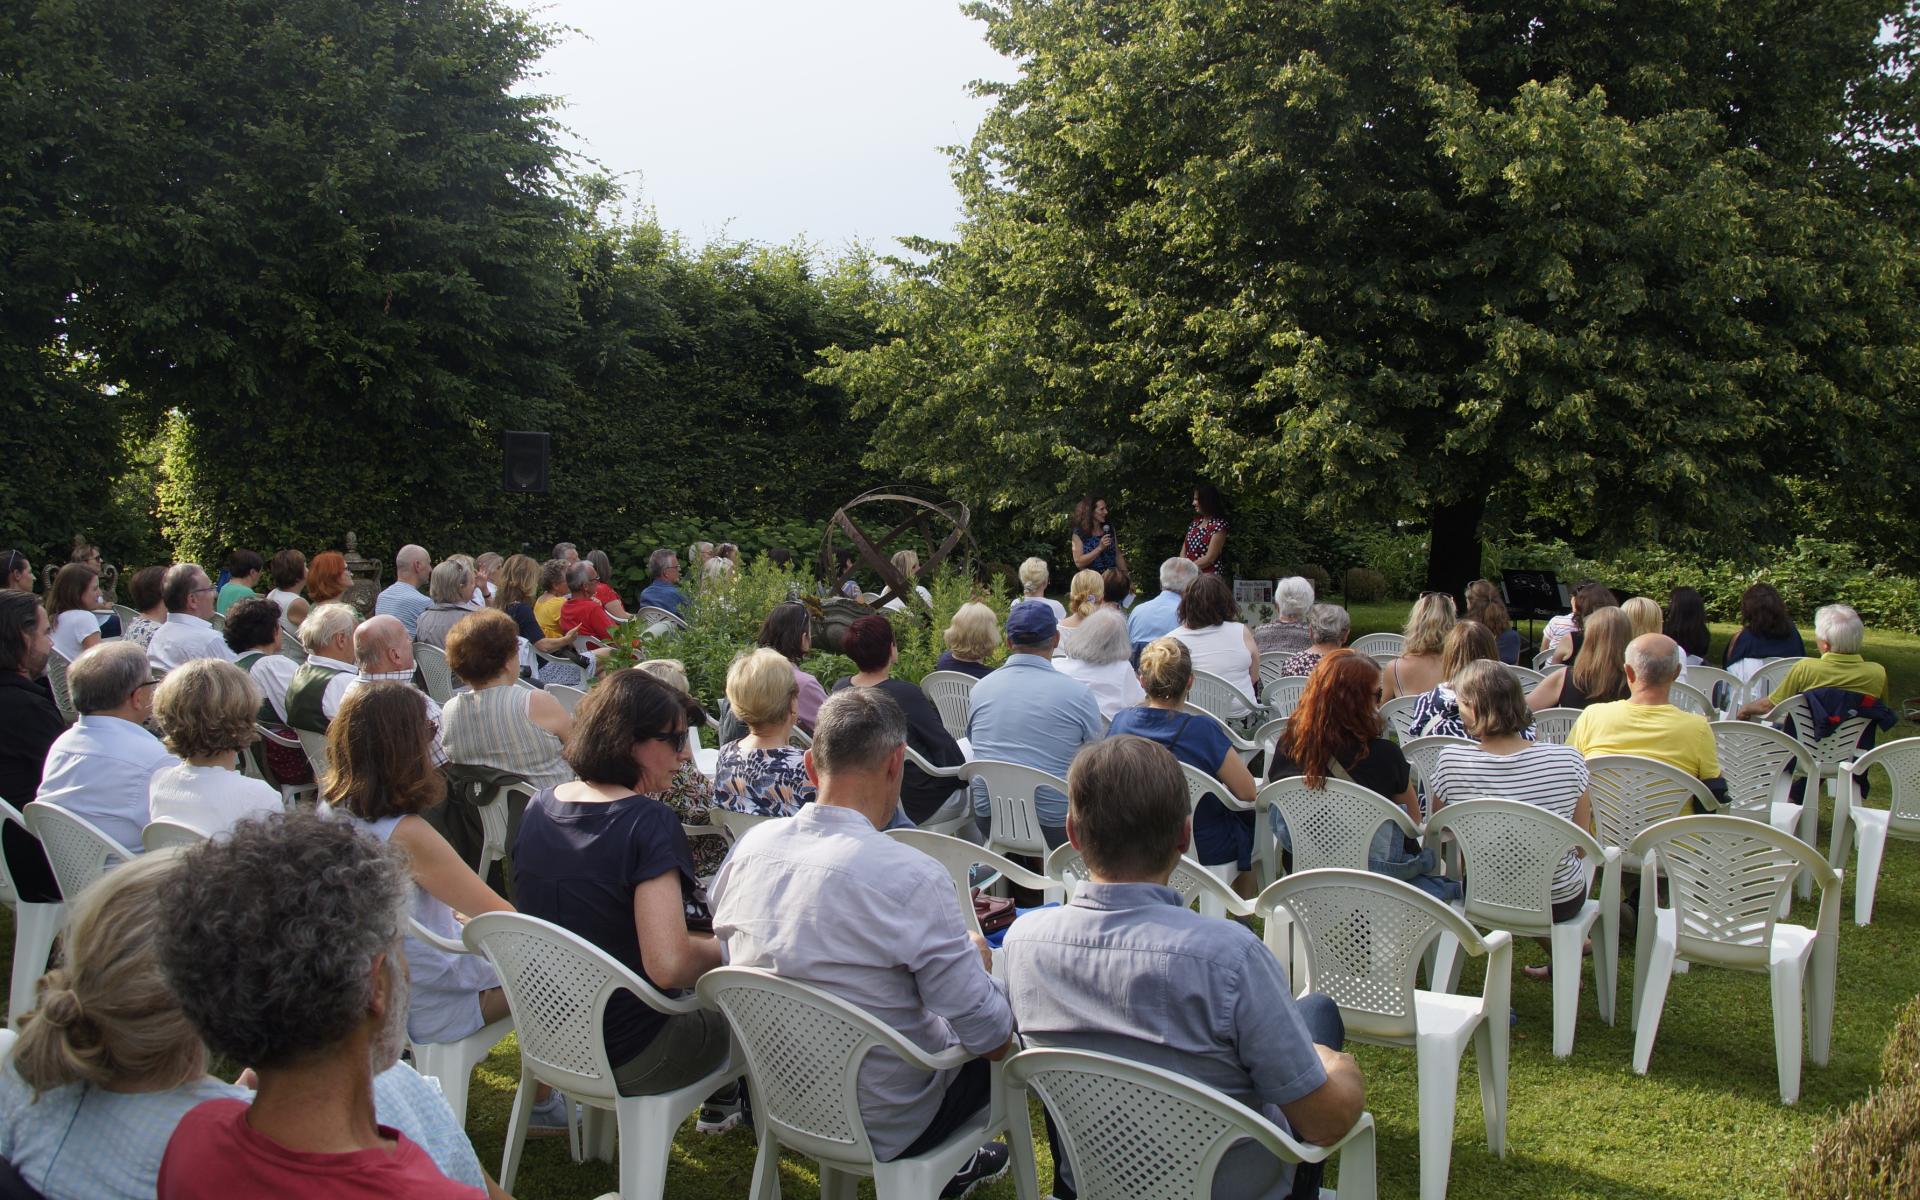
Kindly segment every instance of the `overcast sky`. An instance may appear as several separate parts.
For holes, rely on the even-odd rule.
[[[578,29],[547,55],[530,87],[565,99],[559,119],[572,130],[568,143],[626,179],[627,192],[696,246],[719,237],[777,243],[804,237],[832,254],[856,239],[890,253],[901,235],[948,236],[960,210],[941,146],[968,141],[988,105],[967,92],[971,79],[1009,77],[1011,67],[984,43],[981,24],[961,15],[956,0],[552,0],[531,6],[540,19]]]

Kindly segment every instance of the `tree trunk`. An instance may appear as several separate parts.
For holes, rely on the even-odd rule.
[[[1486,504],[1485,493],[1477,493],[1450,503],[1437,502],[1430,507],[1429,552],[1426,588],[1430,591],[1447,592],[1460,602],[1467,584],[1480,576],[1483,550],[1481,524]]]

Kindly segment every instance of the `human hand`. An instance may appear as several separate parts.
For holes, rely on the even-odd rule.
[[[991,946],[982,935],[970,931],[967,936],[975,946],[981,956],[983,968],[991,974],[993,963],[993,950]]]

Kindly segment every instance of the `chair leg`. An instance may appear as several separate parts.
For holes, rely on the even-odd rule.
[[[620,1200],[662,1200],[675,1128],[669,1126],[664,1103],[648,1104],[622,1101],[616,1107],[615,1118],[618,1129],[618,1175]]]
[[[1580,922],[1556,923],[1550,934],[1553,1004],[1553,1031],[1552,1052],[1555,1057],[1564,1058],[1571,1054],[1575,1036],[1582,970],[1582,945],[1584,938]]]
[[[1618,901],[1610,905],[1603,903],[1599,921],[1599,935],[1594,946],[1593,961],[1597,1007],[1602,1021],[1611,1027],[1616,1023],[1619,941]]]
[[[1645,1075],[1648,1071],[1653,1044],[1673,970],[1676,948],[1655,931],[1644,928],[1639,929],[1639,936],[1652,942],[1644,979],[1636,976],[1635,989],[1637,993],[1633,1069],[1636,1074]]]
[[[1802,1058],[1802,1038],[1803,968],[1799,960],[1774,963],[1769,972],[1772,996],[1773,1026],[1781,1100],[1784,1105],[1794,1105],[1799,1095]]]
[[[1817,848],[1819,807],[1817,802],[1802,804],[1798,823],[1797,836],[1809,845]],[[1796,891],[1800,899],[1809,899],[1813,894],[1813,881],[1811,873],[1803,869],[1797,874]]]
[[[1851,786],[1834,788],[1834,812],[1830,837],[1829,863],[1837,870],[1844,869],[1851,846],[1848,827],[1850,822],[1853,793]],[[1811,797],[1809,803],[1817,806],[1819,793],[1810,786]]]
[[[532,1075],[524,1071],[515,1093],[505,1136],[505,1145],[499,1183],[502,1190],[511,1193],[531,1119],[537,1082]]]
[[[750,1200],[780,1200],[780,1147],[766,1123],[762,1122],[757,1141],[758,1145],[750,1190]]]
[[[1377,1172],[1375,1131],[1369,1129],[1342,1148],[1338,1155],[1337,1197],[1341,1200],[1377,1200]]]
[[[1855,836],[1859,851],[1859,860],[1854,874],[1855,888],[1855,922],[1858,927],[1870,924],[1889,828],[1877,822],[1861,822],[1855,821]]]
[[[1039,1200],[1037,1173],[1037,1156],[1034,1143],[1034,1137],[1025,1090],[1007,1087],[1004,1103],[1010,1118],[1007,1138],[1011,1171],[1013,1175],[1017,1200]]]
[[[1505,1049],[1493,1025],[1494,1017],[1490,1014],[1474,1034],[1474,1041],[1485,1128],[1490,1151],[1498,1157],[1505,1157],[1507,1075]]]
[[[1454,1131],[1460,1047],[1456,1044],[1432,1038],[1416,1038],[1419,1138],[1420,1200],[1444,1200],[1448,1186]]]
[[[819,1167],[820,1200],[856,1200],[858,1187],[858,1177],[849,1172],[821,1163]],[[882,1189],[876,1177],[876,1200],[891,1200],[887,1193],[893,1189]]]
[[[14,908],[15,930],[8,1015],[9,1023],[35,1008],[38,979],[46,972],[54,942],[65,916],[65,905],[61,903],[23,903]]]

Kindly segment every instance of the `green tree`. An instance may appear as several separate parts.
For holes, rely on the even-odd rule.
[[[1242,4],[1210,0],[1173,8],[1144,0],[1000,0],[968,6],[1017,68],[955,170],[968,212],[957,243],[930,245],[899,285],[897,314],[874,349],[830,355],[824,373],[881,418],[870,461],[927,476],[993,508],[1057,511],[1059,497],[1101,477],[1162,499],[1201,472],[1262,503],[1280,500],[1316,523],[1423,518],[1430,528],[1429,581],[1451,589],[1480,570],[1481,528],[1490,502],[1595,543],[1722,541],[1781,536],[1792,517],[1789,477],[1845,470],[1866,489],[1911,488],[1910,438],[1875,446],[1870,434],[1910,429],[1914,295],[1908,30],[1879,3],[1608,6],[1463,2]]]

